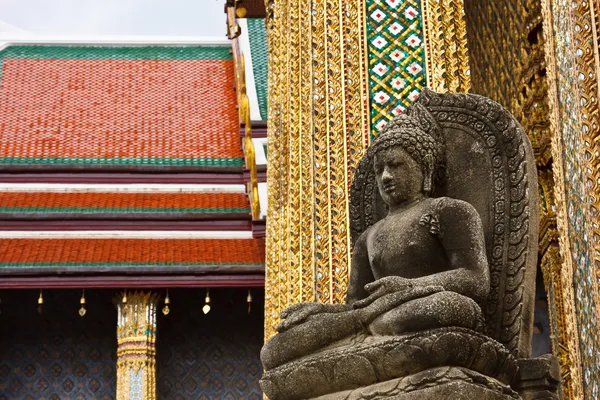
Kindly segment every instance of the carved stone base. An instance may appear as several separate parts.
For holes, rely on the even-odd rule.
[[[410,377],[417,375],[424,371],[451,366],[459,367],[508,386],[513,383],[518,371],[516,361],[504,346],[483,334],[464,328],[451,327],[432,330],[392,337],[366,337],[356,343],[348,344],[305,357],[266,371],[260,383],[265,394],[273,400],[301,400],[377,384],[382,381],[386,383],[397,378]]]
[[[329,394],[315,398],[310,400],[365,400],[369,399],[394,400],[438,400],[442,399],[463,400],[521,400],[520,396],[509,387],[496,380],[467,369],[454,367],[440,367],[421,372],[404,378],[399,378],[357,389]]]

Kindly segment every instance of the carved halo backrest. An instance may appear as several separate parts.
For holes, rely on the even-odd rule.
[[[530,357],[537,253],[537,177],[531,145],[519,124],[511,114],[498,104],[484,97],[470,94],[440,94],[424,88],[419,99],[406,111],[420,121],[421,126],[436,136],[444,148],[445,180],[439,179],[435,197],[446,196],[467,201],[478,210],[483,223],[491,281],[490,295],[486,304],[482,304],[486,318],[487,333],[503,344],[518,357]],[[376,186],[372,159],[366,155],[359,163],[352,184],[350,205],[352,243],[370,226],[386,215],[387,211]]]

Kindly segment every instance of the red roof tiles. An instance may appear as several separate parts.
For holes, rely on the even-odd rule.
[[[260,239],[3,239],[0,243],[0,272],[20,270],[25,273],[32,269],[44,269],[55,270],[60,267],[76,272],[88,272],[96,268],[108,269],[114,272],[124,268],[146,269],[156,271],[158,266],[167,271],[173,266],[179,266],[191,268],[222,267],[263,266],[265,258],[264,251],[264,240]]]
[[[41,55],[34,51],[28,54],[28,46],[20,46],[21,51],[0,51],[1,74],[0,101],[0,164],[62,164],[220,167],[225,166],[243,166],[233,81],[234,75],[231,59],[204,59],[185,47],[181,48],[181,59],[151,59],[155,48],[136,48],[131,59],[111,59],[107,48],[89,48],[90,54],[71,54],[69,47],[47,47]],[[186,51],[190,52],[189,59],[184,58]],[[135,59],[141,53],[145,59]],[[54,48],[56,58],[51,58]],[[124,48],[115,48],[115,53]]]
[[[143,212],[162,213],[166,212],[207,213],[240,213],[249,212],[248,197],[243,193],[124,193],[80,192],[75,193],[63,192],[0,192],[0,213],[126,213],[138,213]]]

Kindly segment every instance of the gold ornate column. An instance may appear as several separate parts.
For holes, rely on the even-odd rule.
[[[118,308],[117,345],[117,400],[156,400],[156,395],[156,314],[158,295],[148,292],[124,292]]]
[[[266,339],[273,335],[280,310],[290,304],[302,301],[318,301],[328,303],[338,303],[344,300],[348,279],[349,256],[348,203],[349,174],[354,168],[367,144],[368,122],[366,95],[364,33],[364,11],[359,0],[277,0],[267,6],[267,24],[269,48],[269,152],[267,241],[266,314],[265,329]]]
[[[549,87],[550,121],[555,134],[552,143],[552,153],[554,160],[554,191],[556,199],[560,249],[564,262],[560,272],[553,277],[560,284],[566,310],[563,335],[568,339],[563,353],[569,357],[569,368],[563,371],[569,383],[569,398],[596,399],[600,397],[600,336],[598,279],[600,256],[600,231],[599,227],[600,195],[600,155],[599,151],[598,76],[600,66],[598,50],[598,2],[581,0],[542,0],[542,14],[544,25],[545,48]]]

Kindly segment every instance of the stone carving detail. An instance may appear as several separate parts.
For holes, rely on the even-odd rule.
[[[370,338],[350,348],[345,348],[338,351],[324,351],[299,360],[293,361],[272,369],[265,373],[261,382],[263,389],[272,398],[283,398],[290,400],[310,398],[354,386],[359,382],[363,387],[398,377],[406,376],[433,368],[449,365],[465,368],[491,378],[505,385],[510,385],[515,379],[517,372],[517,365],[515,360],[505,347],[481,334],[462,328],[440,328],[434,330],[393,337]]]
[[[361,387],[368,391],[378,385],[407,377],[411,383],[422,382],[418,389],[389,399],[441,398],[449,386],[437,381],[431,369],[454,366],[485,378],[451,383],[462,393],[489,399],[519,398],[512,389],[519,387],[517,360],[529,358],[532,329],[537,237],[537,190],[535,164],[530,144],[515,118],[499,105],[484,97],[464,94],[437,94],[425,88],[418,100],[402,115],[391,121],[375,140],[358,166],[351,190],[350,209],[352,242],[354,247],[347,305],[300,303],[282,312],[279,333],[264,346],[261,356],[266,372],[260,385],[271,399],[342,398],[330,396]],[[387,360],[397,360],[394,369]],[[547,364],[533,363],[543,369]]]
[[[508,386],[468,369],[457,367],[440,367],[418,373],[408,377],[398,378],[364,388],[321,396],[314,400],[356,400],[387,399],[402,400],[411,398],[412,392],[419,393],[419,400],[435,400],[442,399],[465,400],[472,400],[474,394],[484,393],[486,399],[520,399],[519,395]],[[474,390],[464,389],[470,386],[475,386]],[[431,393],[424,394],[425,390]]]

